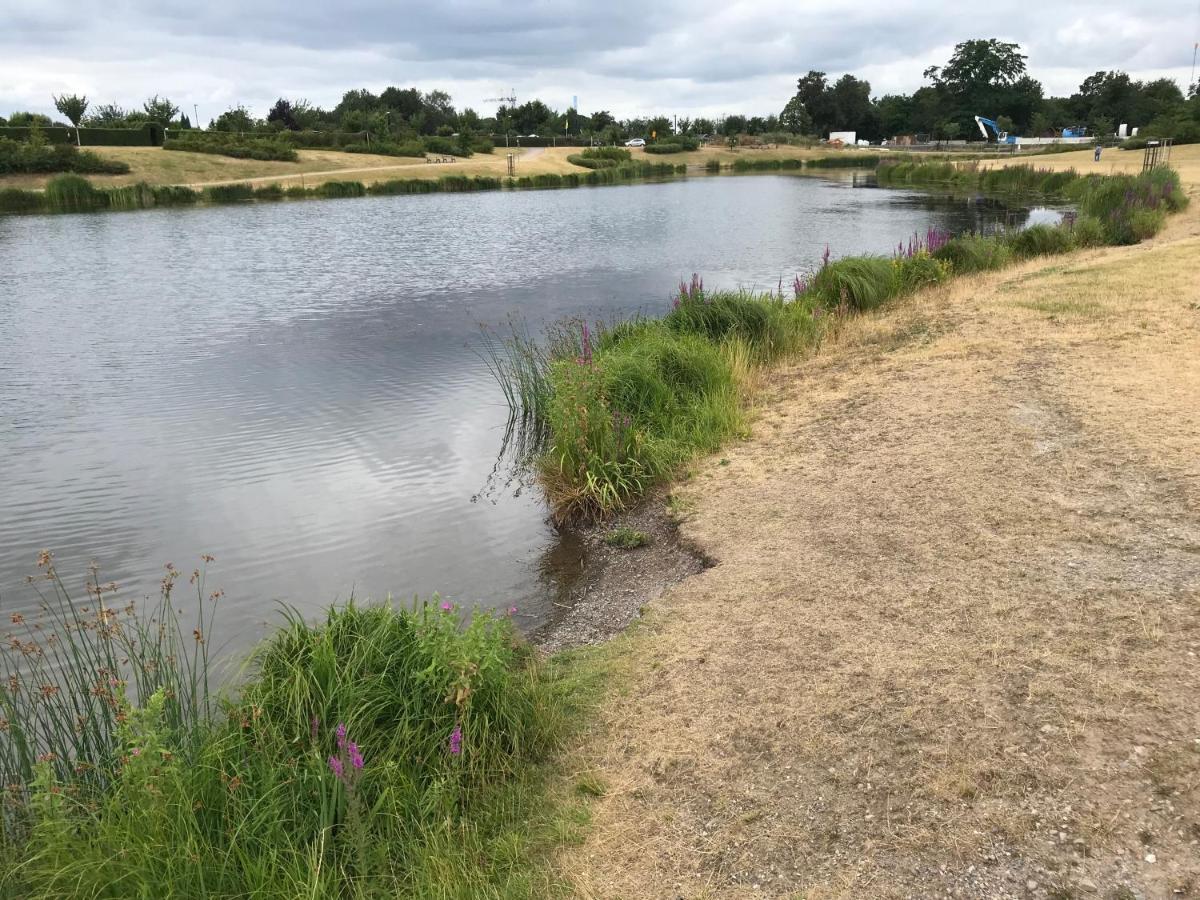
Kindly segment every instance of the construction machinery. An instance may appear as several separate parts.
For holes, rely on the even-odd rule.
[[[998,144],[1018,144],[1018,137],[1009,135],[1006,131],[1001,130],[999,124],[994,120],[976,115],[974,119],[983,134],[985,140],[992,140],[993,133]]]

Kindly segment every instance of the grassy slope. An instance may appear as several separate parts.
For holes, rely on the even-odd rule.
[[[610,786],[587,844],[560,860],[581,897],[658,897],[666,884],[682,896],[791,896],[1054,896],[1168,896],[1200,881],[1200,864],[1185,823],[1200,822],[1200,754],[1194,744],[1200,671],[1175,663],[1200,651],[1199,559],[1200,361],[1200,147],[1175,155],[1194,202],[1153,243],[1030,262],[925,293],[852,323],[823,356],[775,374],[752,440],[698,466],[675,505],[691,510],[683,532],[720,564],[667,593],[623,653],[628,670],[579,759]],[[1110,153],[1097,169],[1136,172],[1142,155]],[[1089,154],[1046,157],[1047,167],[1094,168]]]
[[[580,148],[497,148],[493,154],[480,154],[451,163],[433,164],[407,158],[345,153],[331,150],[300,150],[297,163],[247,160],[145,147],[99,147],[90,149],[106,157],[129,163],[132,172],[121,176],[98,176],[91,179],[98,187],[140,183],[202,185],[243,182],[259,185],[271,183],[311,185],[331,180],[355,180],[367,183],[395,178],[435,178],[445,174],[507,176],[506,156],[510,151],[518,155],[517,175],[558,174],[586,171],[569,163],[566,157]],[[650,162],[701,165],[714,156],[727,165],[737,158],[808,157],[821,154],[799,148],[786,147],[767,150],[745,150],[735,153],[719,148],[659,157],[636,149],[633,157]],[[50,176],[11,176],[0,176],[0,187],[42,188]]]

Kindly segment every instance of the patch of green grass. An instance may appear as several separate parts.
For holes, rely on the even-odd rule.
[[[1104,305],[1096,301],[1053,299],[1017,301],[1016,306],[1045,314],[1051,318],[1070,317],[1093,319],[1103,318],[1111,315],[1111,311]]]
[[[810,292],[829,306],[843,305],[853,310],[862,311],[876,308],[899,293],[900,284],[897,278],[897,269],[890,258],[874,256],[840,258],[822,267],[813,278],[810,287]]]
[[[585,774],[577,780],[575,788],[576,792],[582,795],[597,798],[605,796],[608,789],[606,783],[598,776],[594,774]]]
[[[517,637],[508,618],[477,614],[461,625],[457,610],[436,600],[410,608],[350,605],[330,610],[319,624],[309,625],[295,615],[251,659],[247,681],[218,704],[209,702],[206,636],[212,624],[202,611],[194,632],[174,617],[182,602],[168,592],[161,607],[140,618],[119,610],[111,620],[98,596],[87,618],[102,627],[77,627],[81,607],[64,595],[45,606],[55,630],[29,623],[30,638],[51,651],[50,667],[20,691],[0,694],[5,728],[0,734],[4,783],[21,787],[7,793],[0,823],[0,895],[27,898],[165,896],[520,898],[543,895],[554,887],[546,852],[565,841],[578,841],[589,818],[586,806],[557,799],[555,754],[599,694],[600,670],[585,653],[541,659]],[[19,679],[29,657],[21,645],[0,651]],[[59,709],[85,712],[82,731]],[[59,736],[56,751],[32,735]]]
[[[610,531],[603,539],[608,546],[627,550],[639,548],[646,546],[651,542],[651,537],[648,533],[628,527],[623,526]]]

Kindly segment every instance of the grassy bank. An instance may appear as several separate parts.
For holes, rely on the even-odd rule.
[[[44,191],[30,191],[12,188],[0,190],[0,212],[76,213],[108,210],[121,211],[202,203],[217,204],[238,202],[344,198],[365,196],[584,187],[624,183],[641,179],[669,177],[685,174],[687,168],[681,165],[629,162],[612,167],[585,172],[549,173],[511,178],[485,176],[443,175],[435,179],[395,179],[365,183],[351,180],[327,180],[310,187],[294,184],[284,187],[276,183],[257,186],[247,183],[224,184],[195,189],[184,186],[162,186],[142,183],[118,187],[97,187],[81,176],[65,175],[50,180]]]
[[[410,608],[346,606],[330,610],[323,621],[310,627],[294,615],[253,656],[237,690],[217,697],[208,652],[218,594],[206,595],[203,570],[193,572],[194,600],[184,601],[182,573],[168,570],[160,603],[147,611],[117,603],[106,587],[92,585],[85,601],[69,597],[45,554],[38,583],[45,601],[36,620],[15,614],[2,651],[5,682],[0,687],[0,758],[6,787],[0,812],[0,895],[29,898],[170,896],[516,898],[549,888],[539,851],[567,840],[581,813],[569,803],[550,804],[547,762],[592,694],[586,676],[566,658],[541,662],[516,635],[508,617],[477,614],[461,626],[457,608],[437,600]],[[195,619],[180,620],[185,604]]]
[[[1077,202],[1080,214],[1055,227],[1041,226],[991,236],[930,234],[913,237],[891,257],[825,258],[819,268],[796,276],[788,297],[783,291],[762,295],[705,292],[698,277],[681,286],[672,310],[662,318],[592,326],[579,322],[556,325],[541,345],[518,337],[492,354],[492,367],[508,398],[515,418],[549,436],[537,466],[558,521],[594,520],[630,506],[652,484],[673,474],[686,460],[714,450],[744,429],[742,394],[757,367],[816,346],[826,331],[851,316],[955,275],[999,268],[1015,261],[1099,245],[1136,243],[1158,232],[1168,215],[1188,203],[1175,172],[1162,169],[1136,176],[1077,176],[1018,167],[991,172],[933,165],[930,172],[970,172],[1008,184],[1052,184]]]

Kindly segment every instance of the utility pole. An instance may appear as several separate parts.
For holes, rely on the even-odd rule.
[[[198,129],[201,128],[198,115],[198,107],[196,103],[193,104],[194,118],[194,127]]]

